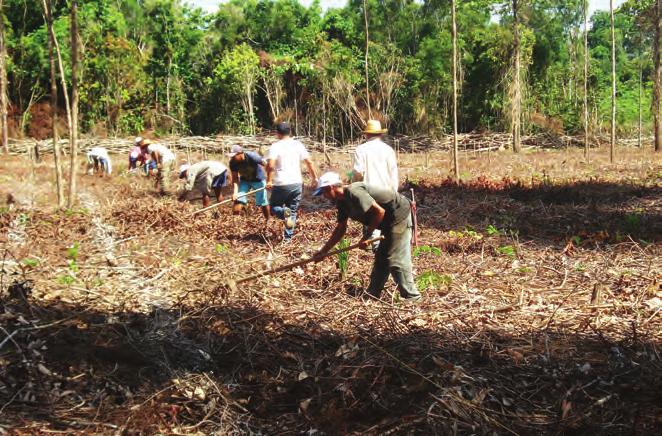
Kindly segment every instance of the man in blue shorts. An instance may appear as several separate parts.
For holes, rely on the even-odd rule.
[[[260,191],[255,193],[255,199],[256,205],[261,207],[265,222],[268,222],[270,216],[269,205],[265,189],[266,185],[266,176],[264,168],[264,161],[260,155],[251,151],[244,151],[242,147],[238,145],[234,145],[228,155],[230,159],[229,164],[234,188],[232,198],[234,201],[233,214],[237,215],[241,213],[244,207],[248,203],[247,193],[254,190],[261,189]]]

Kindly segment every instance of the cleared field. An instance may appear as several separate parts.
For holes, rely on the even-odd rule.
[[[395,296],[373,303],[357,296],[369,278],[371,254],[352,251],[345,278],[334,259],[246,284],[235,293],[224,286],[225,281],[302,258],[324,242],[334,225],[335,211],[307,192],[294,243],[281,246],[279,222],[264,231],[259,212],[246,217],[230,217],[229,208],[191,218],[200,202],[183,203],[154,196],[151,179],[122,172],[124,156],[118,157],[119,175],[112,178],[82,177],[79,206],[74,210],[55,212],[49,163],[34,165],[20,157],[0,160],[0,193],[9,202],[0,214],[3,246],[0,329],[0,426],[19,432],[182,433],[240,432],[285,433],[558,434],[651,434],[662,431],[662,158],[636,149],[621,149],[622,161],[611,167],[606,151],[596,150],[590,163],[584,163],[580,150],[532,151],[516,157],[507,152],[462,155],[463,181],[459,186],[449,182],[447,154],[401,154],[403,191],[415,190],[419,207],[420,245],[414,252],[418,284],[425,296],[419,305],[402,305]],[[347,171],[350,155],[338,153],[324,167]],[[358,239],[361,227],[353,225],[350,237]]]

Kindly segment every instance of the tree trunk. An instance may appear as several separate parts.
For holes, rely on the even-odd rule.
[[[640,47],[639,54],[639,60],[638,58],[639,66],[639,82],[638,86],[639,90],[638,101],[638,147],[641,148],[643,139],[642,138],[642,111],[643,89],[643,63],[641,49]]]
[[[514,57],[514,74],[512,110],[512,124],[513,146],[513,151],[518,154],[521,150],[521,141],[520,137],[521,133],[520,129],[521,125],[521,85],[520,80],[521,56],[520,49],[519,26],[518,0],[512,0],[514,23],[514,37],[513,41]]]
[[[588,0],[584,0],[583,6],[584,8],[584,85],[583,106],[584,118],[584,155],[587,162],[588,162],[590,157],[589,154],[590,150],[589,143],[589,118],[588,95],[588,85],[589,63],[588,32]]]
[[[365,65],[366,97],[366,101],[368,112],[369,118],[372,118],[369,89],[369,58],[368,60],[369,52],[369,28],[368,19],[367,4],[367,0],[363,0],[364,17],[365,27]]]
[[[58,208],[63,208],[65,200],[61,158],[57,128],[57,91],[56,72],[54,48],[52,8],[52,0],[42,0],[45,13],[48,33],[48,43],[50,74],[50,81],[51,91],[50,89],[51,121],[55,172]]]
[[[456,11],[456,0],[452,0],[452,32],[453,54],[452,68],[453,76],[453,165],[455,180],[458,184],[460,179],[459,167],[458,144],[458,104],[457,100],[458,90],[458,68],[457,61],[458,57],[457,48],[457,34]]]
[[[661,54],[660,47],[662,43],[662,0],[657,0],[655,7],[655,32],[653,45],[654,55],[653,105],[654,131],[655,152],[662,152],[662,125],[661,102],[662,73]]]
[[[77,0],[72,0],[71,7],[71,21],[70,25],[71,47],[72,68],[71,85],[71,116],[70,159],[70,178],[68,202],[67,204],[68,208],[72,208],[75,202],[76,192],[77,160],[78,113],[78,102],[79,98],[78,89],[78,75],[79,65],[77,15],[77,11],[78,7]]]
[[[5,34],[4,9],[4,0],[0,0],[0,140],[4,149],[5,154],[9,154],[8,133],[8,120],[7,113],[8,109],[7,96],[7,83],[6,62],[7,56]]]
[[[616,51],[615,36],[614,13],[614,0],[610,0],[610,10],[612,54],[612,103],[611,126],[610,156],[610,162],[614,164],[615,158],[616,128],[616,90],[617,92],[616,83]]]

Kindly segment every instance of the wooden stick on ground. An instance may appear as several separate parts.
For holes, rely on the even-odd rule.
[[[192,213],[192,216],[215,208],[228,203],[232,202],[234,200],[231,198],[214,204],[202,209],[200,209]],[[242,197],[251,195],[258,192],[262,191],[266,189],[266,187],[262,187],[254,190],[252,190],[243,194],[238,195],[238,197]]]
[[[303,259],[296,262],[284,265],[245,277],[235,280],[228,280],[227,285],[233,291],[238,291],[237,285],[246,282],[254,280],[258,278],[268,276],[280,272],[286,271],[315,261],[314,257]],[[322,256],[322,259],[359,248],[360,242],[347,247],[327,252],[327,253]],[[374,242],[385,239],[381,236],[367,241],[368,246]]]

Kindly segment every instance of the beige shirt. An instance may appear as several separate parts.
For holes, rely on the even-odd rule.
[[[184,189],[188,191],[195,189],[204,194],[208,194],[210,192],[213,179],[228,170],[227,168],[223,163],[216,161],[202,161],[188,167],[186,182]]]

